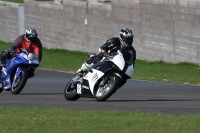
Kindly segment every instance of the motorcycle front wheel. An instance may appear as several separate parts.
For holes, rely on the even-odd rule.
[[[11,92],[13,94],[19,94],[21,92],[25,85],[27,81],[28,77],[28,71],[27,70],[23,70],[20,74],[18,78],[15,78],[14,76],[13,80]]]
[[[95,97],[96,101],[104,101],[108,99],[118,88],[120,83],[121,83],[121,78],[114,74],[112,75],[111,75],[109,79],[105,85],[103,86],[101,86],[97,89]]]
[[[0,94],[3,90],[2,87],[1,89],[0,87]]]
[[[64,90],[64,96],[66,100],[71,101],[75,101],[79,99],[80,97],[81,96],[77,94],[77,90],[75,84],[74,86],[73,82],[69,81]]]

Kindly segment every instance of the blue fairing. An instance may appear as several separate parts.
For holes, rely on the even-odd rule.
[[[5,64],[2,69],[2,75],[0,79],[0,84],[1,84],[3,89],[10,90],[10,89],[12,86],[12,79],[13,81],[12,77],[17,76],[15,77],[19,77],[20,73],[25,69],[29,69],[32,68],[31,71],[32,72],[34,72],[35,69],[38,65],[29,64],[28,60],[23,57],[19,54],[17,56],[13,57],[9,60],[6,61]]]
[[[12,60],[7,60],[6,64],[7,68],[7,73],[8,75],[12,74],[13,71],[16,70],[17,67],[21,64],[29,64],[27,60],[22,57],[18,55],[17,56],[11,59]]]

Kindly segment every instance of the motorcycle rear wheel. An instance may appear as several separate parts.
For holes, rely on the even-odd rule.
[[[15,78],[17,79],[13,78],[13,81],[11,91],[12,94],[19,94],[21,92],[25,85],[27,81],[28,77],[28,71],[27,70],[23,70],[20,75],[19,78]]]
[[[64,90],[64,96],[66,100],[71,101],[75,101],[79,99],[80,97],[80,95],[78,95],[76,89],[77,91],[75,84],[74,86],[73,82],[69,81]]]
[[[116,75],[113,74],[110,79],[103,87],[99,87],[95,95],[96,102],[97,101],[104,101],[108,99],[118,88],[120,83],[121,83],[121,78],[120,78]]]

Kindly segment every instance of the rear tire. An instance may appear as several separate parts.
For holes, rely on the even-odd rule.
[[[15,79],[13,77],[12,89],[11,90],[12,94],[19,94],[21,92],[25,85],[27,81],[28,77],[28,71],[27,70],[23,70],[20,75],[19,78]]]
[[[121,78],[116,75],[113,74],[111,77],[111,79],[106,83],[109,83],[103,86],[104,87],[99,87],[95,95],[96,102],[97,101],[104,101],[108,99],[118,88],[121,82]]]
[[[70,81],[69,81],[64,90],[64,96],[66,100],[71,101],[75,101],[79,99],[80,97],[81,96],[77,94],[77,92],[76,85],[72,85],[74,84]]]

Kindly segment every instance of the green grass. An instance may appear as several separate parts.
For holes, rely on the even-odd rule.
[[[11,2],[18,3],[24,3],[24,0],[0,0],[3,1]]]
[[[199,128],[200,121],[200,115],[174,115],[155,113],[126,112],[116,111],[89,111],[75,110],[40,108],[30,107],[30,108],[0,107],[0,125],[1,133],[63,133],[123,133],[183,133],[200,133],[200,126]]]
[[[135,79],[143,80],[147,80],[163,82],[180,83],[185,84],[189,84],[200,85],[200,66],[194,64],[184,63],[177,64],[173,64],[162,62],[149,62],[141,60],[136,60],[135,71],[135,73],[132,78]],[[43,58],[40,67],[43,68],[53,69],[57,70],[61,70],[71,72],[76,72],[78,69],[87,58],[88,53],[83,53],[75,51],[64,50],[56,49],[48,49],[44,48],[43,51]],[[8,48],[10,44],[9,43],[1,42],[0,40],[0,50],[8,49]]]
[[[139,79],[155,81],[168,82],[174,83],[191,84],[200,85],[200,66],[198,65],[187,63],[172,64],[163,62],[150,62],[138,60],[136,61],[135,74],[133,77],[135,79]]]
[[[87,58],[88,53],[83,53],[75,51],[61,50],[56,49],[54,50],[50,49],[52,50],[46,49],[44,47],[43,52],[43,56],[42,61],[40,67],[45,68],[47,68],[61,70],[73,72],[78,70],[78,69],[81,65]]]

